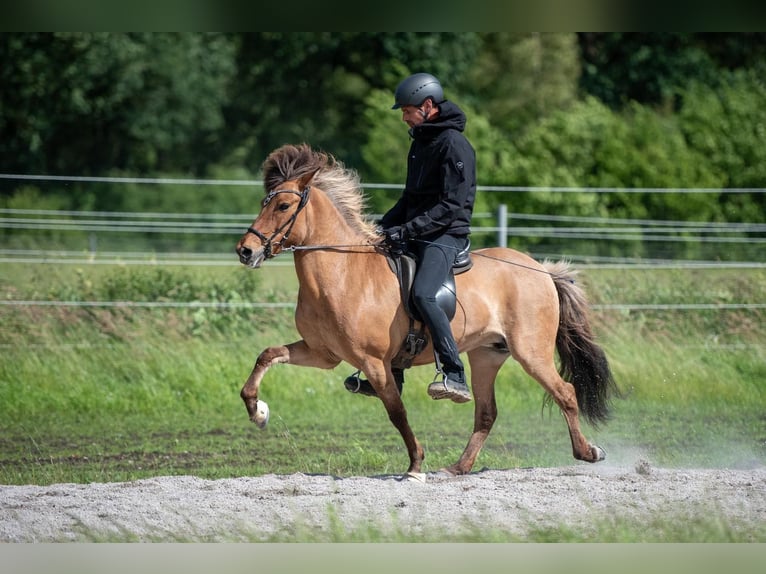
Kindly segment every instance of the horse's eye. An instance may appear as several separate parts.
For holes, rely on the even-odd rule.
[[[278,205],[278,210],[283,212],[288,210],[291,204],[284,202]]]

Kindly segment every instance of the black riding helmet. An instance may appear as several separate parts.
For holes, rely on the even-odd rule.
[[[444,96],[442,87],[438,79],[432,75],[427,73],[417,73],[408,77],[401,82],[396,89],[395,94],[395,102],[391,109],[398,109],[404,105],[420,106],[428,97],[433,98],[434,103],[438,104],[444,101]]]

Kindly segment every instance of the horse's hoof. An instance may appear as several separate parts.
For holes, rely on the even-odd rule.
[[[455,471],[447,467],[445,467],[431,473],[432,477],[436,480],[448,480],[456,478],[458,475]]]
[[[263,429],[267,426],[270,416],[270,411],[268,405],[265,401],[257,400],[256,411],[252,419],[254,423],[259,427],[257,428]]]
[[[409,472],[404,475],[403,480],[410,482],[426,483],[426,474],[421,472]]]
[[[594,456],[593,462],[599,462],[605,460],[606,456],[606,452],[600,447],[596,445],[591,445],[591,449]]]

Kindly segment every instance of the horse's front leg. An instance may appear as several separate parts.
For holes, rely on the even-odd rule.
[[[364,370],[377,394],[384,406],[391,422],[400,433],[405,443],[410,461],[406,475],[423,481],[425,477],[421,475],[421,469],[424,458],[424,450],[416,438],[408,421],[406,410],[399,391],[396,384],[396,380],[391,368],[382,364],[375,366],[369,366]]]
[[[328,355],[316,352],[307,345],[305,341],[301,340],[284,346],[269,347],[262,351],[258,357],[251,373],[241,390],[240,395],[245,404],[250,420],[256,423],[261,428],[265,427],[262,411],[259,415],[258,401],[259,391],[263,377],[270,367],[276,364],[284,363],[329,369],[338,365],[338,360],[331,359]]]

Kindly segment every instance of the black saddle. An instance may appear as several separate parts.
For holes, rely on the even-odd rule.
[[[455,262],[447,278],[436,293],[437,304],[442,308],[450,321],[454,317],[456,310],[456,299],[455,276],[469,270],[473,264],[470,254],[470,239],[467,246],[456,254]],[[417,260],[408,254],[403,254],[398,257],[389,256],[388,261],[392,270],[397,276],[400,287],[402,301],[409,316],[416,321],[423,321],[412,301],[411,288],[417,268]]]

